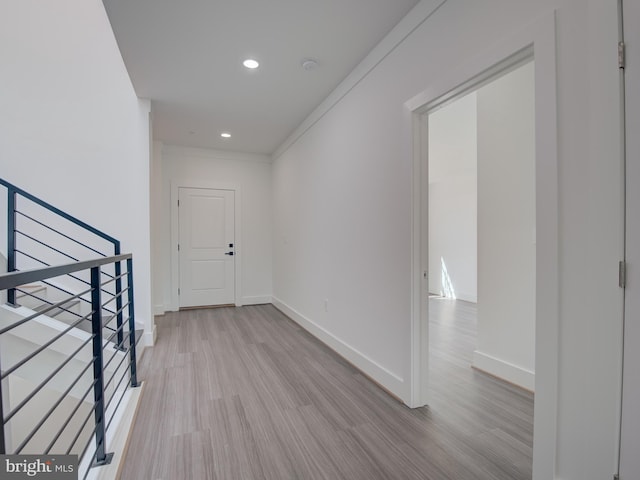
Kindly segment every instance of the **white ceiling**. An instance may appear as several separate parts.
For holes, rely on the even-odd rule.
[[[103,0],[123,57],[138,96],[152,99],[154,138],[169,144],[268,154],[272,153],[289,135],[420,0]],[[241,62],[248,57],[256,58],[262,64],[255,72],[245,69]],[[301,60],[312,57],[319,65],[309,72],[301,67]],[[231,139],[222,139],[219,134],[224,131],[232,133]]]

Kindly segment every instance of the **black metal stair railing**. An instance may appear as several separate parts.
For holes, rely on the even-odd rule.
[[[19,271],[26,268],[47,267],[69,261],[79,261],[100,256],[120,255],[121,251],[120,241],[20,188],[0,178],[0,185],[6,188],[7,236],[7,272]],[[114,340],[121,348],[125,339],[120,328],[123,322],[122,285],[121,264],[117,262],[110,267],[112,271],[102,271],[101,275],[114,281],[108,289],[103,289],[103,293],[112,295],[115,301],[115,308],[110,305],[105,306],[105,313],[116,316],[116,327],[112,330],[117,333]],[[55,296],[72,295],[73,291],[86,288],[91,282],[86,272],[82,275],[72,273],[66,275],[66,279],[44,280],[40,282],[55,292]],[[21,303],[20,298],[25,299],[30,298],[45,306],[57,303],[44,295],[38,295],[19,285],[7,290],[7,302],[13,306]],[[69,316],[85,320],[85,329],[90,320],[81,312],[74,311],[67,305],[61,304],[58,312],[66,312]],[[77,296],[77,301],[84,305],[84,311],[91,306],[91,298],[87,295]]]
[[[0,431],[0,454],[75,454],[84,459],[85,470],[80,472],[79,478],[87,478],[91,466],[109,463],[107,435],[127,389],[138,385],[136,367],[136,345],[139,340],[135,328],[132,256],[128,254],[75,262],[63,265],[9,273],[0,276],[0,291],[8,291],[26,283],[44,281],[64,275],[88,272],[90,279],[88,288],[64,299],[26,317],[0,317],[0,345],[24,343],[25,352],[12,352],[13,358],[4,350],[0,362],[0,417],[2,424]],[[85,294],[91,297],[91,311],[64,329],[51,330],[48,340],[35,343],[24,342],[25,332],[20,329],[38,322],[47,312]],[[20,398],[3,389],[12,389],[11,376],[26,378],[35,371],[44,377]],[[104,318],[105,304],[114,301],[114,297],[104,300],[103,293],[108,285],[119,280],[124,286],[117,295],[122,306],[114,315]],[[84,337],[76,335],[70,341],[68,333],[83,321],[91,321],[91,332]],[[105,280],[101,270],[113,266],[125,262],[125,271]],[[108,328],[119,312],[127,317],[114,331]],[[48,406],[45,413],[35,416],[29,404],[41,409],[43,403]],[[115,349],[110,341],[122,335],[121,349]],[[13,422],[20,422],[21,429],[13,429]],[[9,315],[16,310],[10,308],[4,311]],[[44,373],[42,361],[47,362]]]

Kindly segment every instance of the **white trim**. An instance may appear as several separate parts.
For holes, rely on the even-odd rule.
[[[404,380],[397,375],[391,372],[368,357],[332,334],[314,322],[280,300],[274,297],[272,302],[275,307],[307,331],[332,349],[376,382],[393,394],[404,391]]]
[[[412,321],[410,406],[418,406],[429,400],[425,388],[427,364],[424,350],[428,349],[428,323],[427,318],[428,302],[422,300],[427,292],[422,273],[427,265],[424,252],[427,239],[425,223],[428,214],[425,193],[428,188],[423,160],[426,147],[423,132],[426,125],[425,110],[442,104],[463,92],[478,86],[478,79],[487,79],[496,73],[496,66],[504,68],[505,59],[515,63],[529,55],[532,49],[535,62],[536,144],[536,337],[535,387],[536,395],[534,422],[533,480],[554,479],[556,465],[559,338],[559,269],[558,166],[556,71],[556,20],[554,11],[513,32],[479,55],[465,61],[456,69],[447,71],[424,91],[405,103],[406,119],[405,130],[414,134],[412,256]]]
[[[106,480],[119,478],[128,448],[130,436],[139,410],[140,401],[145,385],[144,382],[137,388],[128,388],[124,393],[124,397],[122,402],[114,415],[114,420],[110,428],[106,433],[106,438],[109,449],[114,455],[110,463],[100,467],[89,468],[89,457],[81,459],[78,471],[83,473],[87,468],[89,469],[88,480]]]
[[[465,301],[471,303],[477,303],[477,295],[470,294],[464,293],[456,292],[456,298],[459,300]]]
[[[275,159],[279,157],[312,127],[356,86],[399,45],[414,31],[421,25],[444,4],[447,0],[423,0],[415,6],[353,70],[311,113],[273,153],[271,158]]]
[[[235,161],[248,161],[260,163],[271,163],[271,157],[267,155],[259,154],[237,152],[200,148],[180,146],[168,144],[163,144],[162,149],[163,156],[170,157],[179,160],[186,156],[191,157]]]
[[[208,183],[206,182],[185,184],[183,180],[172,181],[170,186],[171,222],[171,243],[170,247],[171,257],[171,270],[170,274],[171,290],[171,300],[170,311],[179,311],[179,299],[177,291],[179,284],[179,257],[177,249],[177,245],[179,241],[179,210],[177,204],[180,188],[195,188],[219,190],[227,190],[234,191],[234,212],[235,234],[235,284],[234,303],[237,307],[243,305],[241,294],[242,290],[242,285],[241,278],[243,251],[241,220],[242,218],[242,199],[240,186],[235,184],[217,183]]]
[[[153,347],[157,338],[157,328],[154,322],[153,327],[151,332],[145,331],[143,335],[142,341],[143,347]]]
[[[158,315],[162,315],[166,312],[164,304],[156,304],[155,306],[154,304],[153,314],[154,316]]]
[[[409,116],[413,133],[412,218],[412,251],[411,274],[412,283],[411,298],[411,345],[409,398],[404,401],[408,406],[415,408],[428,404],[429,364],[428,348],[421,348],[429,343],[428,301],[429,297],[428,284],[428,243],[422,239],[428,239],[428,165],[426,161],[428,150],[428,143],[427,116],[414,111]]]
[[[556,469],[557,435],[559,332],[560,316],[559,243],[559,199],[557,118],[556,31],[555,11],[537,26],[534,47],[535,66],[536,154],[536,352],[535,370],[536,374],[534,417],[533,480],[554,479]]]
[[[251,305],[257,305],[270,304],[272,303],[272,299],[271,295],[263,295],[261,296],[246,296],[242,297],[242,305],[246,306]]]
[[[435,111],[449,104],[468,93],[472,92],[493,81],[496,77],[507,73],[530,61],[533,57],[533,40],[526,44],[519,44],[513,45],[509,48],[502,47],[500,52],[507,56],[502,57],[486,52],[471,59],[435,82],[432,87],[416,95],[405,103],[405,107],[411,111],[420,114]],[[460,80],[466,76],[466,80]]]
[[[531,371],[518,366],[477,350],[473,352],[473,367],[477,369],[521,387],[528,390],[533,391],[535,387],[535,373]]]

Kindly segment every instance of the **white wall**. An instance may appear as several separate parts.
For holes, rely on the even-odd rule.
[[[152,329],[150,278],[149,186],[149,102],[137,98],[131,84],[102,4],[99,0],[62,0],[54,2],[31,0],[8,0],[3,3],[3,13],[0,17],[0,62],[3,66],[0,94],[0,166],[4,178],[122,241],[122,251],[134,253],[137,322],[144,323],[148,335]]]
[[[152,262],[151,266],[152,278],[153,311],[154,315],[160,315],[165,312],[164,291],[170,277],[170,272],[167,268],[169,264],[166,259],[170,257],[169,246],[163,237],[163,231],[164,219],[167,215],[163,208],[163,176],[162,143],[158,141],[153,141],[150,168],[150,186],[151,238]]]
[[[622,178],[619,117],[617,55],[610,54],[616,41],[617,19],[615,2],[594,1],[572,3],[558,12],[560,35],[558,43],[559,86],[558,109],[560,120],[559,156],[560,208],[560,275],[561,279],[558,435],[558,478],[598,478],[610,476],[617,462],[612,456],[617,444],[619,418],[618,397],[620,389],[622,318],[622,291],[618,286],[618,262],[623,254]]]
[[[535,118],[534,63],[530,62],[477,90],[478,136],[478,326],[477,349],[474,353],[474,366],[529,389],[534,390],[535,352],[535,260]]]
[[[431,293],[473,302],[477,301],[477,124],[476,92],[473,92],[438,110],[429,115],[429,271],[429,289]]]
[[[236,212],[240,212],[240,224],[236,225],[237,261],[241,262],[241,291],[235,295],[241,305],[270,303],[272,292],[272,209],[271,164],[268,156],[169,146],[165,145],[162,149],[162,194],[163,210],[161,231],[163,271],[168,273],[164,287],[164,310],[177,310],[178,306],[176,293],[179,283],[176,250],[171,248],[171,236],[177,233],[177,211],[174,207],[175,201],[172,196],[178,187],[224,188],[236,188]]]
[[[640,363],[640,269],[634,266],[640,265],[640,138],[637,134],[640,129],[640,90],[636,87],[640,82],[640,49],[629,48],[626,68],[624,72],[626,87],[626,103],[627,185],[626,259],[629,269],[627,273],[627,288],[625,294],[624,369],[624,395],[622,407],[622,424],[620,474],[621,480],[634,478],[640,470],[640,458],[637,447],[640,443],[640,377],[636,368]],[[637,21],[640,16],[640,2],[624,2],[624,39],[627,45],[640,45],[640,25]]]
[[[559,265],[545,266],[560,272],[559,340],[541,338],[541,348],[550,347],[547,359],[559,354],[557,381],[536,378],[536,426],[534,479],[553,478],[582,480],[610,478],[615,467],[621,343],[621,294],[617,285],[617,261],[622,254],[621,183],[617,87],[615,2],[596,0],[489,1],[449,0],[407,36],[381,60],[356,69],[365,76],[330,97],[328,110],[317,111],[279,150],[274,162],[274,303],[404,400],[410,397],[411,358],[412,132],[402,105],[467,60],[491,50],[541,16],[553,18],[556,7],[558,112]],[[422,1],[416,11],[423,12],[440,2]]]

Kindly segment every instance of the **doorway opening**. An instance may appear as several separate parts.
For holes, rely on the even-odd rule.
[[[530,391],[534,391],[535,351],[535,224],[535,120],[534,61],[530,58],[525,64],[512,66],[473,90],[427,111],[428,147],[428,264],[428,293],[447,299],[477,303],[477,333],[472,366]]]
[[[535,358],[535,224],[535,68],[533,59],[528,58],[511,65],[473,89],[425,111],[428,149],[427,159],[428,177],[428,257],[429,375],[430,407],[474,421],[478,420],[477,434],[487,436],[494,446],[498,445],[507,461],[515,465],[511,474],[514,479],[528,480],[532,475],[533,401]],[[484,402],[505,406],[490,413]],[[514,421],[508,409],[518,410],[520,421]]]
[[[549,15],[534,22],[527,28],[515,31],[484,51],[472,57],[461,60],[455,69],[441,72],[440,76],[432,79],[427,89],[405,103],[413,135],[413,198],[412,285],[411,374],[407,405],[414,407],[429,405],[434,394],[429,384],[429,270],[429,177],[428,173],[429,125],[429,113],[452,102],[535,59],[534,81],[535,111],[535,231],[529,231],[529,241],[535,240],[535,404],[533,448],[533,470],[536,478],[552,478],[554,471],[556,446],[559,340],[559,222],[557,101],[556,88],[556,32],[554,15]],[[505,176],[498,172],[496,176]]]

